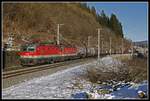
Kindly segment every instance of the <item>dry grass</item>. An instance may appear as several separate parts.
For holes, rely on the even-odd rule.
[[[147,65],[148,67],[147,62],[148,64],[147,58],[135,58],[137,57],[133,58],[132,60],[124,60],[123,62],[127,64],[128,65],[129,73],[131,80],[135,82],[139,82],[145,80],[147,80],[148,69]]]
[[[105,82],[109,80],[113,80],[117,81],[115,80],[121,81],[126,79],[127,81],[126,77],[127,79],[129,75],[128,76],[128,72],[127,69],[122,69],[118,72],[108,71],[110,72],[103,72],[102,70],[94,68],[89,68],[88,67],[86,76],[89,80],[90,81],[94,83],[99,82],[97,81],[104,82]]]
[[[105,82],[111,80],[119,81],[123,81],[128,82],[128,81],[139,82],[145,80],[147,80],[147,59],[146,59],[132,58],[134,59],[125,60],[121,61],[125,64],[118,67],[116,67],[120,70],[117,72],[114,71],[104,72],[100,69],[94,68],[96,67],[91,67],[87,69],[86,76],[84,77],[88,78],[88,80],[94,83],[99,82],[97,81],[101,82]],[[106,67],[102,67],[100,68],[104,68]]]

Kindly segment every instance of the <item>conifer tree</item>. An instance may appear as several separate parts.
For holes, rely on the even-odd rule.
[[[92,6],[91,11],[94,16],[96,16],[96,11],[94,6]]]

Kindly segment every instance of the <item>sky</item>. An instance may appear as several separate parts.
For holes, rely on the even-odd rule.
[[[103,11],[104,9],[105,14],[110,17],[112,13],[114,13],[122,24],[123,28],[123,31],[124,35],[127,39],[131,39],[133,41],[143,41],[148,40],[148,3],[144,2],[122,2],[124,3],[118,2],[87,2],[88,6],[92,7],[93,5],[96,9],[97,13],[100,13],[102,9]]]

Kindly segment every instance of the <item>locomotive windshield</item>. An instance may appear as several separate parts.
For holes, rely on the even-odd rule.
[[[35,51],[35,45],[25,45],[23,46],[22,47],[22,51]]]
[[[34,51],[35,49],[35,47],[29,47],[28,46],[27,51]]]

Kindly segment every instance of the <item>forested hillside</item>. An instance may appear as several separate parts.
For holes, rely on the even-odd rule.
[[[101,33],[101,45],[102,43],[105,50],[109,49],[109,40],[111,36],[112,42],[112,48],[117,50],[121,49],[121,40],[123,36],[122,26],[115,14],[112,14],[110,18],[105,14],[103,10],[102,10],[101,14],[97,14],[95,9],[94,7],[90,8],[84,3],[85,4],[75,3],[4,3],[3,6],[3,36],[4,42],[2,43],[5,43],[7,39],[9,34],[12,33],[14,34],[14,45],[24,44],[23,43],[22,39],[30,41],[37,40],[41,42],[53,42],[53,44],[56,40],[57,30],[57,24],[65,24],[62,26],[60,26],[60,32],[61,36],[60,41],[62,43],[70,43],[76,45],[87,45],[88,36],[92,37],[91,38],[90,43],[91,46],[97,46],[97,28],[102,28]],[[128,42],[124,38],[124,46],[129,46]]]

